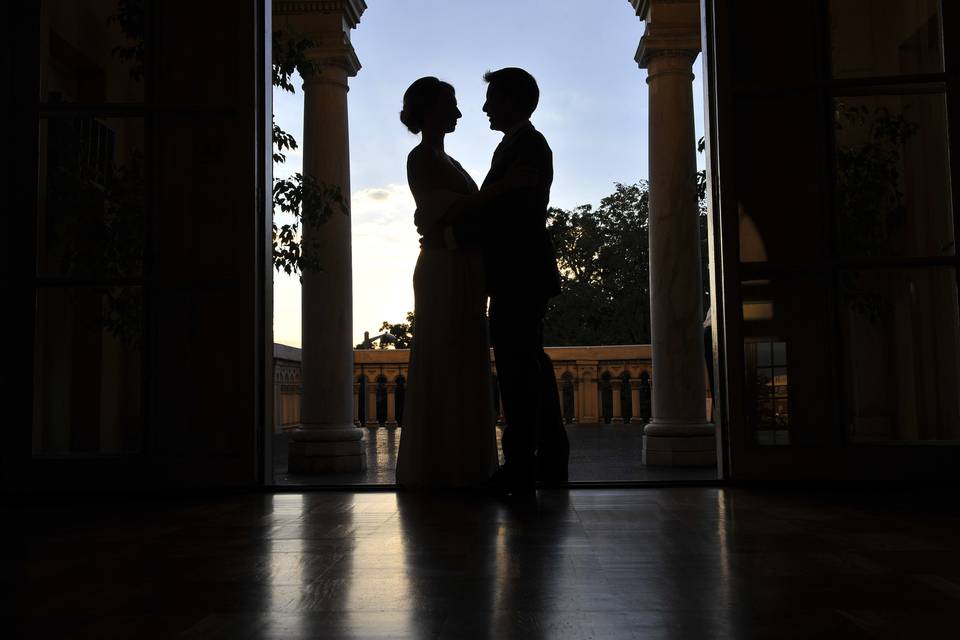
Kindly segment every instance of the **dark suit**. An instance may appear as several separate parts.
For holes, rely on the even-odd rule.
[[[461,245],[479,245],[482,249],[490,303],[490,327],[500,390],[506,422],[502,442],[505,459],[504,471],[512,485],[531,486],[535,475],[547,481],[566,481],[569,446],[561,415],[558,389],[552,363],[543,350],[543,322],[548,300],[561,292],[555,252],[546,227],[547,209],[553,176],[552,153],[544,137],[529,123],[504,139],[495,152],[484,186],[498,182],[517,170],[536,176],[536,186],[511,189],[499,195],[484,209],[464,216],[454,224],[454,234]]]

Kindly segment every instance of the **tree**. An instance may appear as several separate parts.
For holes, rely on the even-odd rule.
[[[412,342],[415,324],[415,316],[413,310],[406,313],[406,323],[391,323],[385,320],[381,325],[380,330],[381,334],[387,334],[393,338],[392,340],[386,340],[382,339],[377,341],[376,349],[409,349]],[[361,343],[354,348],[361,349],[371,348],[371,346]]]
[[[615,184],[615,192],[602,200],[596,209],[589,205],[582,205],[571,210],[552,208],[548,211],[549,219],[548,228],[556,249],[561,276],[562,295],[552,300],[545,321],[545,343],[553,345],[644,343],[649,341],[649,299],[648,236],[649,200],[647,183],[639,182],[632,185]]]
[[[592,344],[645,344],[650,342],[649,256],[649,188],[646,180],[630,185],[616,183],[614,193],[604,198],[596,209],[589,205],[582,205],[572,210],[550,208],[548,228],[557,251],[562,280],[562,295],[552,301],[545,320],[544,339],[546,344],[561,346]],[[706,209],[704,205],[705,172],[698,174],[698,190],[700,198],[700,229],[704,308],[709,304],[709,290],[707,276]]]
[[[319,245],[315,242],[306,247],[301,241],[301,223],[313,226],[321,224],[337,211],[347,215],[348,210],[339,186],[327,185],[297,171],[289,179],[274,179],[272,192],[274,208],[293,216],[294,222],[278,226],[275,221],[272,226],[273,264],[275,269],[289,274],[320,269]],[[292,81],[294,73],[307,77],[317,72],[317,66],[306,57],[306,51],[316,44],[308,39],[288,37],[278,30],[272,33],[272,85],[294,94],[295,88]],[[280,128],[274,120],[272,124],[273,164],[282,164],[287,160],[284,151],[298,149],[298,144],[294,137]]]

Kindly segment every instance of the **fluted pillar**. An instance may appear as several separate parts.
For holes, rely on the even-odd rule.
[[[716,463],[714,426],[706,422],[704,396],[699,222],[696,182],[696,145],[693,108],[692,66],[700,50],[700,21],[698,0],[631,0],[646,25],[635,60],[648,71],[649,103],[650,291],[652,356],[656,374],[652,397],[652,420],[644,429],[643,463],[650,465],[711,465]]]
[[[353,422],[353,356],[351,227],[349,215],[335,213],[321,225],[302,224],[304,246],[316,244],[319,250],[320,270],[307,270],[302,275],[302,365],[303,393],[301,427],[294,432],[289,451],[289,469],[291,473],[317,473],[365,470],[365,459],[361,431]],[[335,0],[322,2],[278,1],[274,2],[274,23],[286,35],[310,39],[314,44],[305,54],[315,66],[315,72],[304,77],[303,174],[327,185],[339,187],[349,207],[350,185],[347,97],[348,78],[355,75],[361,67],[348,37],[366,6],[363,0]]]

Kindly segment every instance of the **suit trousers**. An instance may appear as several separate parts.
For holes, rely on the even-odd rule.
[[[566,481],[569,452],[569,445],[562,419],[559,394],[552,361],[543,350],[543,321],[547,304],[546,299],[496,296],[491,296],[489,315],[491,339],[494,350],[498,382],[506,425],[503,432],[502,445],[505,461],[504,472],[520,483],[532,482],[535,477],[547,481]]]

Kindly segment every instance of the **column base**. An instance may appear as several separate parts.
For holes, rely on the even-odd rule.
[[[288,472],[292,474],[309,474],[359,472],[366,470],[366,459],[361,430],[353,426],[345,427],[304,428],[295,430],[292,434],[292,440],[289,445],[288,458]]]
[[[715,466],[717,461],[715,428],[713,424],[705,423],[693,423],[685,421],[669,421],[653,419],[644,429],[642,463],[646,466]]]

